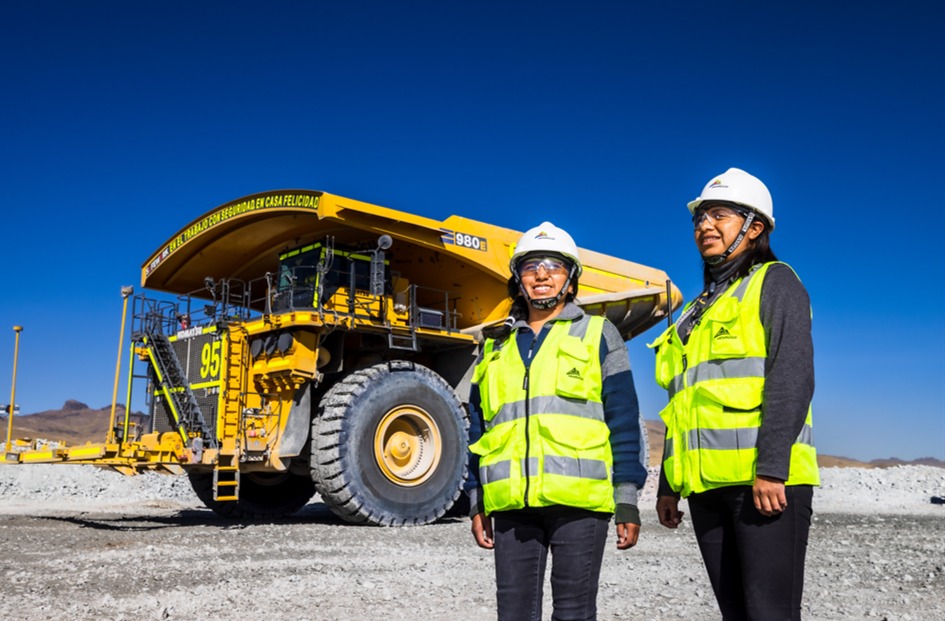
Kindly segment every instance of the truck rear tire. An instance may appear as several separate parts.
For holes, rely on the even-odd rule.
[[[322,399],[312,426],[312,477],[322,499],[336,515],[351,523],[391,526],[428,524],[443,516],[459,496],[466,477],[468,422],[464,409],[450,385],[429,368],[406,361],[391,361],[355,371],[334,385]]]
[[[265,520],[283,518],[296,512],[308,503],[314,494],[315,489],[310,477],[289,472],[262,473],[241,473],[239,486],[238,501],[218,501],[214,499],[213,471],[190,471],[188,475],[192,488],[200,500],[210,509],[222,517],[237,520]]]

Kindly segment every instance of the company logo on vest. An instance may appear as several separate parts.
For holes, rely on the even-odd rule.
[[[714,336],[713,338],[717,340],[722,339],[732,339],[737,338],[729,332],[724,326],[721,326]]]

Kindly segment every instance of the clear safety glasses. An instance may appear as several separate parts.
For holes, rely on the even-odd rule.
[[[518,267],[518,272],[520,276],[536,276],[540,268],[544,268],[547,274],[562,274],[567,273],[567,267],[566,263],[556,258],[546,257],[537,257],[523,261]]]
[[[715,206],[703,210],[701,209],[694,214],[692,218],[694,229],[698,229],[704,220],[708,220],[710,224],[723,224],[735,218],[741,217],[744,218],[745,214],[735,209],[725,206]]]

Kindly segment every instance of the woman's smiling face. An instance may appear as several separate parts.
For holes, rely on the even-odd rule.
[[[569,272],[566,264],[556,257],[534,257],[522,261],[518,269],[521,285],[530,299],[554,298],[561,291],[568,279]]]

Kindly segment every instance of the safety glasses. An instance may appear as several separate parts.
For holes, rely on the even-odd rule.
[[[735,209],[725,206],[715,206],[703,210],[699,210],[693,215],[692,220],[694,229],[698,229],[704,220],[708,220],[710,224],[722,224],[735,218],[740,217],[745,217],[745,214]]]
[[[558,274],[567,272],[567,267],[566,263],[556,258],[546,257],[537,257],[524,260],[518,267],[518,272],[520,276],[533,276],[537,274],[540,268],[544,268],[547,274]]]

